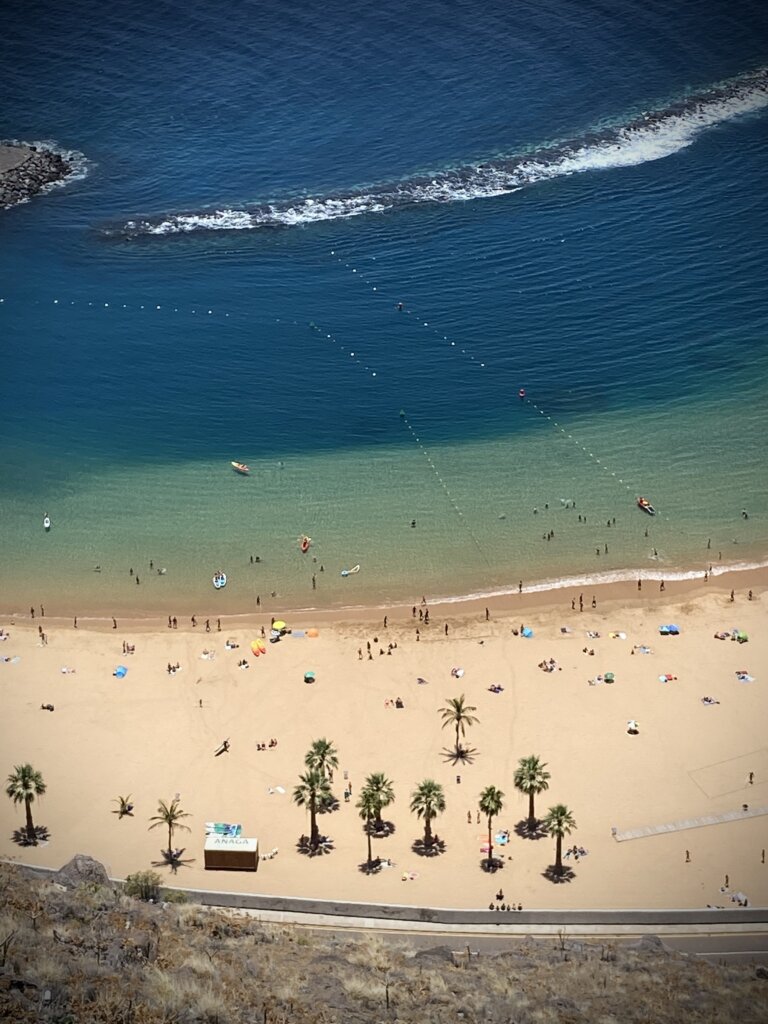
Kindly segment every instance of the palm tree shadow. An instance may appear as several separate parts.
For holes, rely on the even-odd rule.
[[[367,860],[358,865],[358,870],[365,875],[373,875],[379,873],[382,867],[382,861],[379,857],[373,859],[369,865]]]
[[[468,748],[457,747],[453,748],[443,748],[442,754],[445,762],[455,765],[460,764],[472,764],[479,751],[475,748]]]
[[[321,836],[317,847],[312,847],[309,837],[302,835],[295,845],[298,852],[305,856],[312,857],[320,856],[331,853],[334,849],[333,840],[325,836]]]
[[[16,844],[23,847],[29,847],[41,843],[49,842],[50,834],[47,827],[36,825],[33,830],[33,836],[30,836],[27,831],[26,826],[13,831],[12,836],[12,841]]]
[[[576,876],[575,872],[568,866],[563,866],[561,872],[558,872],[555,866],[550,864],[542,874],[542,877],[555,884],[559,884],[570,883]]]
[[[327,799],[318,801],[317,809],[317,813],[320,814],[332,813],[338,810],[340,806],[338,798],[333,794]]]
[[[480,862],[480,866],[483,871],[490,874],[494,874],[499,870],[504,868],[504,861],[494,857],[489,863],[488,857],[483,857]]]
[[[178,852],[174,851],[175,855],[171,854],[166,850],[161,851],[162,860],[152,861],[152,867],[168,867],[174,875],[178,873],[179,867],[188,867],[195,863],[195,858],[185,859],[181,858],[186,849],[182,848]]]
[[[442,855],[446,851],[447,847],[445,841],[434,835],[431,844],[425,844],[423,837],[416,839],[413,843],[411,848],[413,852],[419,856],[426,857],[434,857]]]
[[[534,840],[545,838],[548,834],[541,821],[536,818],[532,829],[528,818],[523,818],[514,827],[515,833],[522,838]]]
[[[374,838],[386,838],[392,835],[396,832],[396,827],[394,823],[390,821],[382,821],[379,827],[376,826],[376,821],[364,824],[364,832],[369,833]]]

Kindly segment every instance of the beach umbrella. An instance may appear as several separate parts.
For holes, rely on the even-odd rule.
[[[613,672],[606,672],[604,676],[606,683],[613,683],[615,679],[615,676]]]
[[[532,629],[529,627],[524,627],[522,631],[522,636],[526,638],[532,638],[534,634]]]
[[[306,631],[306,636],[310,638],[315,638],[319,636],[319,632],[316,628],[312,627]]]
[[[286,628],[286,624],[283,620],[278,620],[273,623],[273,629],[280,631]]]
[[[128,671],[128,670],[125,666],[119,665],[113,673],[114,676],[121,679],[124,678]]]

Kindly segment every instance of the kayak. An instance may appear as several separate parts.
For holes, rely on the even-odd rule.
[[[344,577],[358,573],[360,570],[360,565],[358,564],[350,569],[342,569],[340,575]]]

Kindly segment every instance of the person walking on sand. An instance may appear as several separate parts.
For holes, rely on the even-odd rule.
[[[112,620],[113,625],[113,629],[116,630],[117,628],[117,622],[116,618],[113,617]]]
[[[486,622],[490,620],[490,612],[488,607],[486,607],[485,610],[485,620]]]
[[[524,581],[520,580],[518,586],[518,593],[522,595],[523,587],[523,582]]]
[[[35,616],[35,611],[34,607],[31,607],[30,610],[30,614],[32,619],[34,620]]]
[[[597,604],[596,599],[594,595],[592,596],[591,607],[596,610]]]
[[[444,626],[444,632],[446,637],[448,636],[449,630],[449,626],[447,622],[446,622]]]
[[[583,594],[582,592],[579,596],[579,610],[583,612]]]
[[[575,598],[572,598],[571,601],[571,610],[575,610]]]
[[[640,591],[642,590],[642,579],[638,577],[637,584],[637,590]]]
[[[665,590],[665,583],[663,579],[662,579],[660,583],[660,592],[664,592]]]
[[[206,633],[210,633],[210,620],[206,618],[205,625],[205,629]]]
[[[75,616],[74,619],[74,628],[77,629],[78,627],[77,616]]]
[[[174,616],[172,619],[172,625],[174,630],[178,629],[177,628],[177,618]]]
[[[220,618],[217,618],[217,631],[220,632],[221,630],[221,622]]]
[[[197,623],[195,614],[194,616],[193,614],[191,617],[191,623],[193,627],[196,627]]]
[[[733,589],[730,592],[730,602],[734,602],[735,598],[735,593]]]

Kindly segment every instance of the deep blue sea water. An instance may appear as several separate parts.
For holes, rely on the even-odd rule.
[[[279,592],[278,602],[320,605],[514,588],[518,581],[701,570],[708,563],[764,562],[768,535],[768,419],[767,210],[768,11],[758,2],[666,4],[581,2],[274,5],[194,2],[106,7],[92,2],[7,4],[0,54],[3,73],[2,137],[52,142],[85,155],[82,177],[0,218],[0,312],[5,394],[0,410],[1,607],[9,611],[39,600],[61,612],[205,606],[247,611],[257,593]],[[169,571],[130,588],[127,569],[152,559]],[[638,493],[652,497],[661,514],[652,522],[633,506]],[[221,566],[231,574],[227,591],[213,596],[209,575]],[[299,556],[295,537],[310,533],[318,563]],[[230,458],[252,465],[248,481],[230,473]],[[355,580],[340,580],[340,567],[363,565]],[[264,560],[256,576],[247,559],[256,551]],[[326,570],[314,592],[309,579],[322,563]],[[45,510],[55,523],[49,535],[40,526]]]

